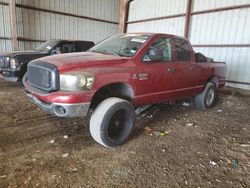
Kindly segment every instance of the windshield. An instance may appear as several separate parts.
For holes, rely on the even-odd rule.
[[[149,37],[148,35],[132,34],[128,34],[124,35],[119,35],[108,38],[98,44],[89,50],[90,51],[100,53],[106,53],[115,55],[120,56],[131,57],[135,55],[138,51],[144,44],[148,39]]]
[[[37,51],[48,52],[58,44],[58,41],[53,40],[49,40],[51,41],[48,41],[42,44],[38,47],[36,49]]]

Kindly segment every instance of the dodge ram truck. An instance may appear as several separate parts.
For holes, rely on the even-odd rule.
[[[74,52],[82,52],[87,50],[94,46],[94,43],[90,41],[79,41],[59,40],[50,40],[40,45],[39,47],[32,51],[21,51],[5,53],[0,53],[0,77],[8,81],[16,82],[18,81],[22,81],[23,76],[26,74],[27,68],[27,64],[32,60],[43,57],[51,55]]]
[[[127,141],[133,129],[135,122],[135,108],[147,105],[168,102],[173,104],[176,100],[189,97],[195,97],[195,104],[198,109],[205,110],[211,108],[215,100],[217,88],[225,86],[226,64],[221,62],[215,62],[199,53],[195,54],[190,43],[187,39],[173,35],[150,33],[132,33],[113,36],[104,40],[86,52],[46,57],[32,61],[28,66],[28,70],[27,79],[25,83],[25,90],[29,99],[39,107],[45,111],[56,116],[63,117],[82,117],[91,113],[90,124],[90,133],[95,141],[104,146],[110,148],[118,146]]]

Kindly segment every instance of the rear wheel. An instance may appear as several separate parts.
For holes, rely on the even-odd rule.
[[[123,99],[117,98],[112,97],[105,100],[98,105],[91,117],[90,124],[90,132],[95,141],[104,146],[109,148],[116,147],[126,142],[130,135],[132,131],[134,126],[135,116],[134,109],[131,103]]]
[[[214,83],[210,82],[208,82],[205,87],[205,88],[202,93],[199,94],[195,96],[195,104],[198,109],[202,110],[206,110],[212,107],[215,101],[216,95],[216,87]]]

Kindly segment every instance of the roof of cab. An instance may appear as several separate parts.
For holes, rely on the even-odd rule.
[[[168,36],[174,38],[178,38],[188,40],[184,37],[175,35],[165,33],[161,33],[147,32],[135,32],[131,33],[125,33],[121,35],[134,35],[132,34],[139,35],[144,35],[153,36],[151,37],[161,35]]]
[[[74,40],[60,39],[51,39],[47,41],[63,42],[88,42],[93,43],[93,41],[81,40]]]

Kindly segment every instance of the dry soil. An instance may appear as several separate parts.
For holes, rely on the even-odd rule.
[[[94,142],[90,135],[88,126],[89,118],[77,119],[63,119],[48,115],[28,101],[21,85],[6,82],[1,80],[0,85],[0,187],[127,187],[137,187],[141,188],[152,187],[250,187],[250,98],[242,96],[237,91],[234,95],[219,93],[215,106],[207,112],[198,111],[194,106],[191,100],[184,100],[191,106],[184,106],[183,101],[173,106],[163,104],[154,106],[137,116],[136,126],[131,139],[125,144],[115,149],[107,149]]]

